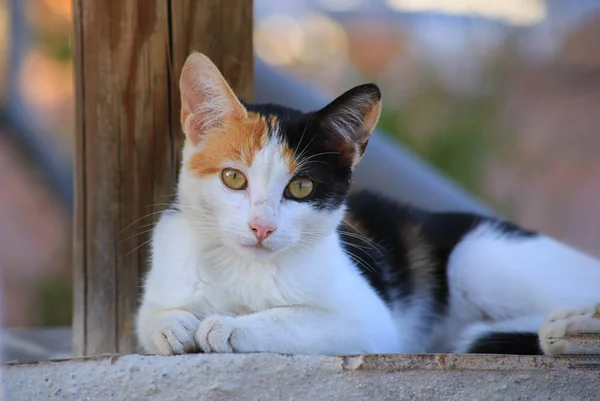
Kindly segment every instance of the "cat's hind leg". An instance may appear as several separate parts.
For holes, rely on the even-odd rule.
[[[575,308],[597,303],[600,297],[600,261],[547,237],[541,236],[519,236],[515,234],[502,234],[494,224],[483,224],[467,235],[455,248],[449,258],[448,273],[450,292],[453,298],[460,301],[460,307],[479,311],[479,316],[475,316],[477,321],[483,319],[500,322],[531,315],[546,317],[558,310]]]
[[[532,316],[496,322],[479,322],[471,325],[461,332],[454,346],[453,353],[460,353],[535,355],[548,355],[552,356],[567,355],[600,355],[600,303],[582,308],[571,308],[553,313],[545,320],[537,316]]]
[[[599,303],[582,308],[567,309],[553,313],[541,327],[539,331],[539,343],[545,355],[588,355],[593,354],[600,355],[600,301]]]
[[[544,353],[540,345],[538,331],[545,319],[540,316],[528,316],[510,320],[491,322],[480,322],[470,325],[460,333],[452,351],[454,353],[501,354],[524,355],[540,355]]]

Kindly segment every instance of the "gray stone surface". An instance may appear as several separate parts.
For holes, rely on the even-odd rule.
[[[166,357],[135,355],[102,357],[87,359],[10,364],[4,368],[3,379],[7,400],[205,400],[404,400],[600,400],[600,358],[555,358],[514,356],[438,355],[404,355],[349,357],[319,357],[260,354],[234,355],[198,355]]]

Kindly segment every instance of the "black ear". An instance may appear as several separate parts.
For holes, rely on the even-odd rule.
[[[363,155],[370,137],[378,121],[381,110],[381,92],[375,84],[364,84],[349,90],[337,98],[317,113],[318,124],[331,136],[330,143],[334,148],[338,149],[343,156],[351,158],[352,167],[360,160]]]

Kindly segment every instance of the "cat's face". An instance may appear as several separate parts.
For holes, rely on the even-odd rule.
[[[204,56],[196,53],[189,57],[184,67],[180,82],[182,97],[182,124],[186,137],[183,165],[179,185],[179,201],[182,211],[188,214],[203,237],[249,258],[270,258],[285,252],[300,251],[309,247],[324,236],[333,233],[342,218],[344,200],[348,192],[353,168],[362,155],[380,113],[380,93],[375,85],[364,85],[347,92],[322,110],[306,114],[273,105],[241,105],[214,65]]]

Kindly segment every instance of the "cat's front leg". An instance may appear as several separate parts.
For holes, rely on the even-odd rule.
[[[198,352],[199,348],[194,336],[200,324],[200,320],[193,314],[185,310],[179,309],[175,310],[159,311],[142,311],[139,318],[138,329],[138,337],[144,349],[149,352],[160,355],[168,355]]]
[[[256,338],[252,340],[248,338],[247,333],[243,332],[238,318],[217,315],[204,319],[195,335],[195,339],[201,350],[207,353],[213,352],[218,353],[249,352],[258,351],[260,345]],[[241,350],[246,348],[246,352]]]
[[[136,319],[136,332],[138,340],[144,352],[163,355],[180,354],[199,351],[194,336],[200,324],[198,316],[189,311],[197,304],[198,280],[197,268],[200,264],[195,255],[194,234],[181,212],[169,211],[161,215],[153,233],[151,266],[144,281],[141,303]]]
[[[228,353],[246,353],[259,352],[315,354],[327,354],[332,352],[326,338],[339,337],[332,330],[331,324],[325,324],[322,312],[312,311],[303,308],[300,311],[298,307],[287,307],[274,309],[250,315],[235,317],[217,315],[209,317],[203,320],[196,334],[196,340],[203,352]],[[300,314],[304,316],[302,324],[299,318]],[[324,339],[322,343],[314,340],[318,338]],[[332,315],[331,319],[335,319]]]
[[[196,334],[196,340],[203,352],[232,353],[271,352],[275,353],[331,355],[372,353],[384,348],[392,350],[397,347],[395,332],[385,331],[355,317],[301,306],[276,308],[253,314],[239,317],[221,316],[212,316],[203,320]]]

